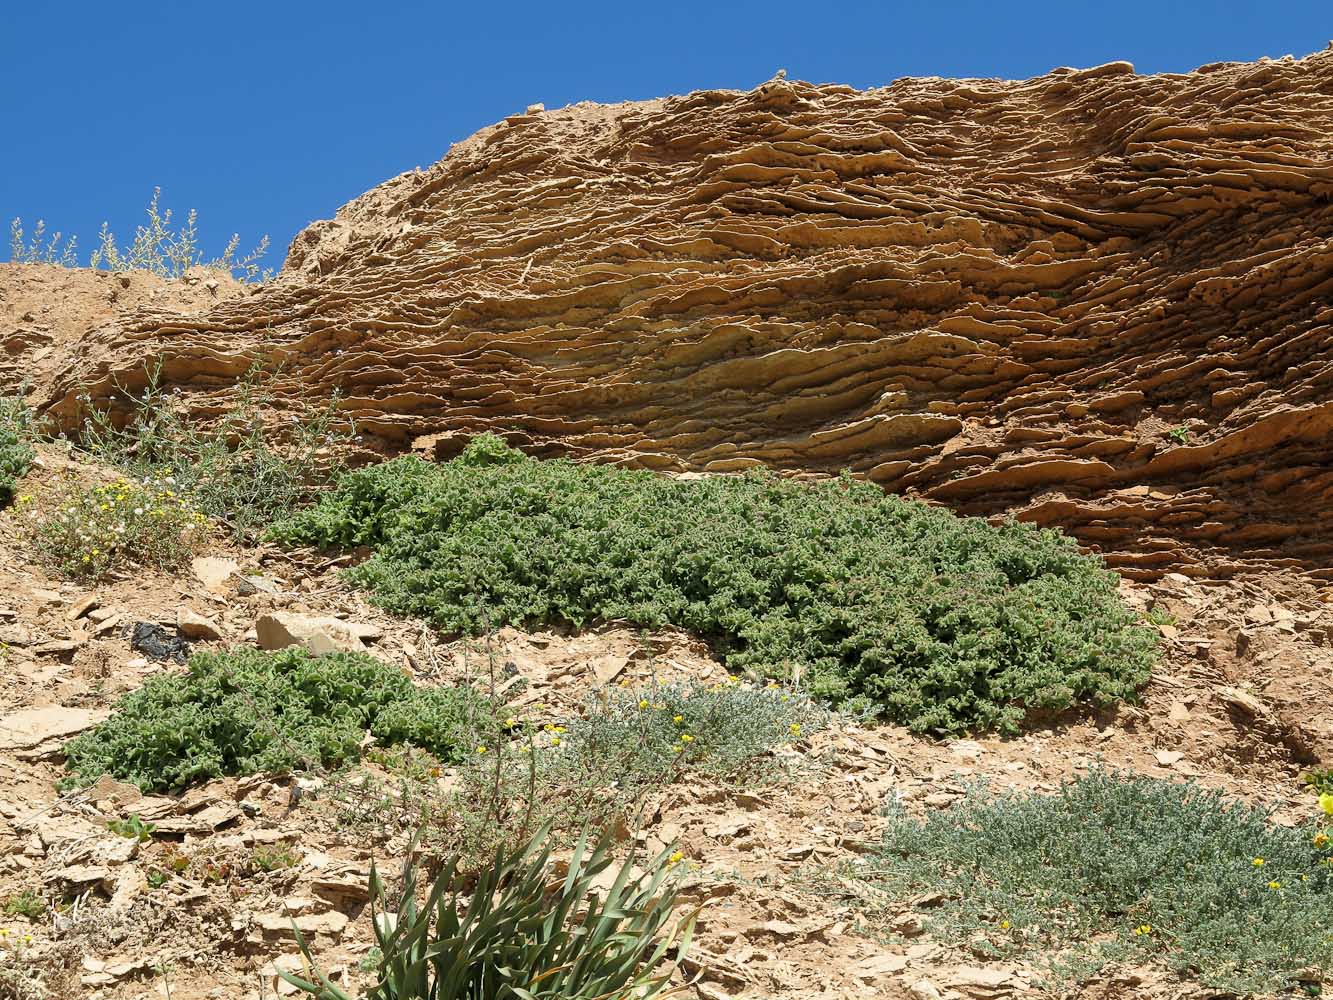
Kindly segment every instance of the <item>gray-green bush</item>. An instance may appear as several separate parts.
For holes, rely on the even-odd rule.
[[[687,481],[604,466],[533,460],[484,435],[454,461],[439,466],[409,457],[346,474],[316,505],[273,527],[272,536],[283,543],[374,547],[375,555],[349,573],[390,611],[427,617],[446,630],[472,632],[503,624],[621,620],[648,627],[679,625],[711,640],[732,668],[784,680],[799,672],[812,693],[839,703],[868,703],[915,730],[945,733],[992,728],[1013,732],[1033,714],[1130,698],[1149,675],[1157,642],[1120,601],[1115,576],[1058,533],[1015,522],[997,526],[894,496],[848,477],[810,486],[765,473]]]
[[[973,952],[1001,956],[1055,955],[1054,973],[1084,978],[1112,961],[1133,963],[1158,960],[1183,977],[1241,994],[1285,989],[1312,968],[1326,974],[1333,969],[1333,846],[1314,824],[1293,828],[1270,824],[1267,813],[1196,786],[1097,771],[1063,785],[1055,794],[1017,793],[991,795],[980,785],[960,804],[917,820],[896,809],[877,853],[849,873],[894,901],[931,893],[934,906],[921,911],[927,927],[951,941],[966,941]]]

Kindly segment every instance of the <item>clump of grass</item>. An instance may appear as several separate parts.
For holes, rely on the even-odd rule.
[[[29,889],[6,897],[3,909],[4,914],[9,917],[21,916],[31,920],[36,920],[43,916],[46,910],[45,903],[39,894]]]
[[[145,270],[167,278],[179,277],[192,267],[200,266],[236,275],[247,282],[260,276],[259,262],[267,252],[269,239],[266,234],[249,254],[238,257],[239,235],[233,234],[221,256],[206,260],[199,247],[197,228],[197,213],[193,208],[188,211],[185,224],[178,230],[171,229],[172,209],[159,209],[160,188],[155,188],[147,210],[148,222],[136,228],[135,238],[122,250],[105,222],[99,234],[99,246],[90,257],[90,268],[102,267],[114,271]]]
[[[136,482],[123,479],[113,483],[88,487],[67,483],[58,486],[40,506],[29,496],[20,497],[19,512],[24,515],[28,537],[38,556],[65,575],[82,580],[101,579],[114,570],[145,566],[167,571],[179,568],[201,547],[211,529],[205,517],[167,480]]]
[[[676,895],[669,851],[647,861],[638,873],[632,859],[616,864],[609,840],[580,839],[567,866],[556,866],[547,830],[541,829],[529,841],[507,851],[499,851],[474,879],[461,876],[458,857],[443,866],[419,902],[419,871],[411,859],[406,863],[399,893],[391,898],[375,867],[370,882],[372,917],[378,955],[366,1000],[469,1000],[480,997],[502,1000],[600,1000],[611,997],[651,998],[662,994],[687,952],[696,914],[673,920]],[[297,940],[311,971],[302,977],[282,970],[278,974],[305,993],[326,1000],[353,1000],[322,973],[299,930]]]
[[[146,386],[138,396],[125,393],[131,406],[127,421],[116,421],[109,409],[92,409],[85,418],[77,443],[100,460],[116,466],[138,479],[169,480],[203,512],[230,526],[237,537],[249,537],[308,501],[341,467],[338,450],[354,436],[338,413],[336,395],[323,407],[305,405],[276,428],[267,418],[280,409],[278,400],[263,388],[264,373],[257,364],[238,382],[230,408],[215,421],[206,425],[192,420],[175,394],[161,387],[160,366],[149,370]]]
[[[239,255],[239,234],[233,234],[220,256],[211,259],[204,256],[199,244],[196,210],[189,210],[184,224],[178,230],[172,227],[173,210],[159,207],[161,188],[155,188],[146,212],[149,221],[137,227],[133,240],[122,249],[105,221],[99,233],[99,247],[90,254],[89,267],[118,271],[142,270],[167,278],[177,278],[193,267],[204,267],[248,281],[269,277],[272,271],[260,269],[260,262],[268,251],[269,239],[266,234],[249,254]],[[72,236],[61,246],[61,233],[56,232],[47,241],[45,221],[38,219],[30,238],[25,236],[21,218],[11,221],[11,263],[54,264],[67,267],[78,267],[76,237]]]
[[[13,497],[17,483],[28,471],[35,457],[32,445],[35,436],[33,414],[20,398],[4,397],[0,399],[0,505],[9,502]]]
[[[1326,975],[1333,966],[1333,845],[1313,826],[1290,828],[1271,825],[1265,812],[1195,786],[1095,771],[1049,795],[1028,793],[993,796],[978,787],[959,805],[918,820],[896,811],[877,854],[853,872],[891,899],[904,900],[923,893],[943,895],[943,903],[922,912],[928,929],[986,956],[1055,955],[1052,970],[1065,976],[1089,977],[1110,962],[1160,961],[1179,975],[1213,988],[1244,994],[1286,989],[1312,969]]]
[[[488,703],[469,688],[417,688],[403,672],[364,654],[338,653],[314,658],[298,647],[272,653],[246,649],[194,655],[185,675],[159,675],[121,699],[110,717],[65,746],[71,785],[89,784],[105,773],[151,792],[174,789],[219,776],[291,771],[312,766],[333,767],[356,757],[368,731],[383,744],[414,743],[449,761],[459,757],[474,728],[484,729]]]
[[[976,729],[1016,730],[1033,714],[1133,697],[1155,661],[1156,640],[1120,601],[1114,575],[1060,534],[1017,522],[998,526],[892,496],[849,477],[810,486],[763,473],[685,481],[612,467],[530,459],[485,435],[451,463],[436,465],[409,457],[347,474],[316,505],[273,527],[272,536],[283,543],[375,547],[374,557],[350,571],[350,578],[391,611],[427,617],[446,631],[477,632],[490,625],[621,620],[650,628],[676,624],[711,640],[733,669],[785,680],[798,673],[813,694],[840,704],[869,704],[914,730],[947,734]]]

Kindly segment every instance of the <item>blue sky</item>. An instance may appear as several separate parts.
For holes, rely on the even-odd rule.
[[[623,2],[340,2],[142,0],[46,3],[6,0],[0,13],[0,219],[45,217],[49,228],[77,233],[86,254],[103,219],[123,238],[131,234],[155,185],[162,186],[165,206],[198,209],[206,248],[215,253],[234,230],[246,245],[270,233],[275,265],[298,229],[390,176],[438,160],[451,143],[535,101],[552,108],[581,100],[620,101],[707,88],[751,88],[784,66],[792,78],[876,87],[906,75],[1027,77],[1060,65],[1086,66],[1126,58],[1141,72],[1184,71],[1206,62],[1309,54],[1333,40],[1333,0],[1264,2],[989,2],[965,0],[927,2],[627,0]]]

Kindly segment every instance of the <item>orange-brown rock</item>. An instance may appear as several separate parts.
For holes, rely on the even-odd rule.
[[[176,279],[167,279],[144,271],[116,274],[101,270],[66,268],[57,265],[0,264],[0,387],[9,392],[26,383],[42,384],[68,363],[73,344],[91,328],[113,321],[122,313],[147,306],[183,313],[206,309],[224,299],[243,293],[245,286],[221,272],[199,267]]]
[[[189,317],[143,309],[86,337],[68,357],[47,408],[72,423],[82,390],[106,398],[113,380],[141,381],[145,357],[162,357],[165,374],[201,412],[212,412],[255,356],[284,365],[274,385],[294,399],[344,393],[342,405],[386,450],[423,449],[447,456],[470,434],[489,427],[538,452],[616,460],[664,470],[738,471],[760,463],[811,474],[849,468],[893,490],[928,497],[968,513],[1003,514],[1064,527],[1131,575],[1225,574],[1253,560],[1327,572],[1333,545],[1333,51],[1301,59],[1207,66],[1188,74],[1138,76],[1128,64],[1057,70],[1028,81],[905,79],[875,91],[774,80],[749,92],[707,91],[678,98],[517,114],[457,145],[437,165],[388,181],[300,234],[276,283]]]

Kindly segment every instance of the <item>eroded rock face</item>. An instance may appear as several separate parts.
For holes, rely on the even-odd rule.
[[[891,489],[936,499],[966,513],[1016,515],[1065,528],[1131,575],[1225,574],[1256,560],[1321,571],[1333,555],[1333,356],[1333,51],[1297,60],[1208,66],[1190,74],[1139,76],[1125,63],[1084,70],[1060,69],[1030,81],[907,79],[873,91],[776,80],[752,90],[515,115],[459,144],[433,168],[392,179],[296,237],[282,277],[261,294],[229,300],[193,317],[143,311],[86,337],[50,399],[52,413],[76,420],[78,391],[105,397],[115,377],[133,383],[146,355],[163,355],[165,374],[201,412],[212,412],[255,354],[285,364],[276,384],[295,400],[343,390],[345,408],[387,452],[415,447],[446,457],[479,429],[495,429],[534,452],[623,461],[663,470],[732,472],[762,463],[808,474],[849,468]]]

